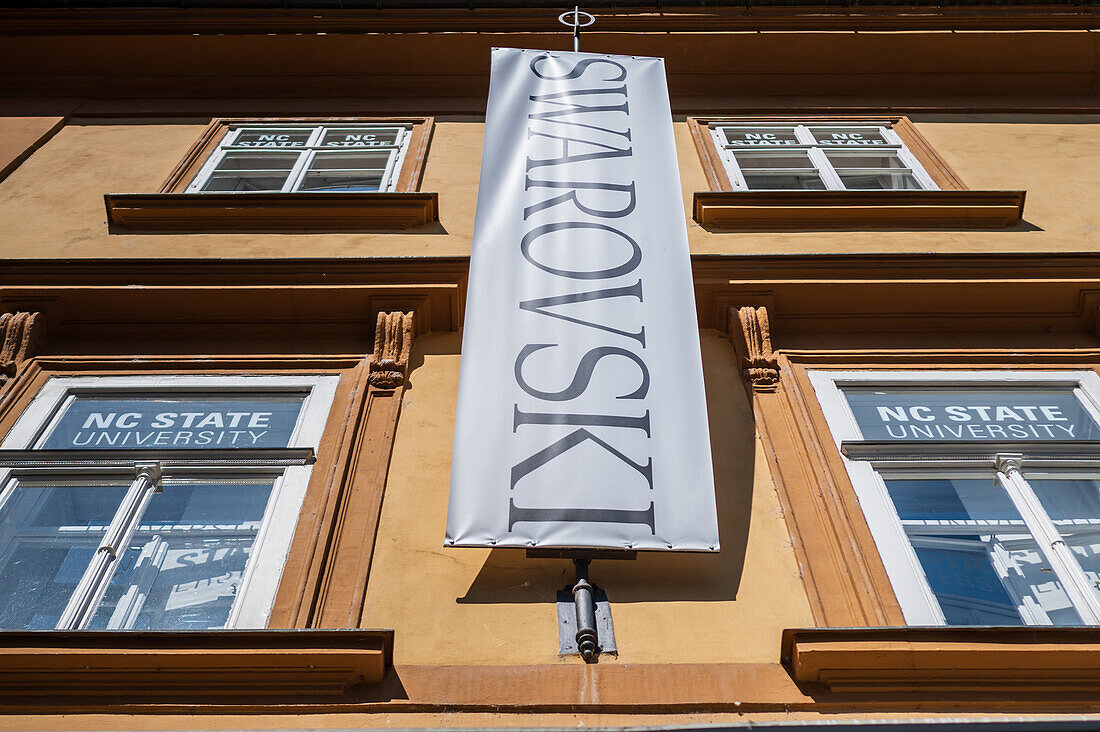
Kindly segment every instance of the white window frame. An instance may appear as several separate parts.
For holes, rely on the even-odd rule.
[[[1063,585],[1063,589],[1086,625],[1100,625],[1100,599],[1051,519],[1046,514],[1020,468],[1025,464],[1032,479],[1047,474],[1065,478],[1074,470],[1090,470],[1094,478],[1100,469],[1100,447],[1074,442],[1045,441],[1040,443],[969,441],[947,445],[916,441],[870,442],[860,450],[857,443],[865,440],[842,389],[847,386],[982,387],[997,385],[1071,388],[1087,413],[1100,424],[1100,376],[1092,371],[1029,371],[1017,370],[957,371],[846,371],[810,370],[809,377],[847,471],[907,623],[911,625],[945,626],[945,619],[886,488],[884,477],[973,477],[978,470],[985,479],[995,475]],[[1049,624],[1040,608],[1021,608],[1023,616],[1034,624]]]
[[[284,193],[297,192],[318,151],[344,152],[389,150],[389,157],[377,192],[391,192],[395,190],[411,138],[412,125],[346,121],[320,124],[288,122],[248,123],[235,123],[231,125],[225,135],[185,189],[185,193],[228,193],[245,195],[257,192],[241,191],[207,191],[203,190],[225,155],[230,152],[243,151],[260,155],[297,153],[298,157],[279,192]],[[320,143],[328,129],[351,128],[372,129],[397,129],[398,133],[393,145],[357,148],[322,147]],[[281,131],[311,131],[307,142],[301,147],[269,148],[235,146],[236,141],[243,132],[265,127]],[[322,193],[327,191],[302,191]]]
[[[895,173],[911,173],[923,190],[939,190],[939,186],[935,183],[918,160],[909,150],[889,122],[871,122],[849,123],[839,120],[835,122],[792,123],[738,121],[714,122],[709,125],[710,133],[734,190],[802,190],[750,188],[734,155],[734,151],[770,151],[781,152],[802,151],[807,153],[815,173],[822,179],[826,190],[868,190],[864,189],[847,189],[825,152],[857,153],[879,151],[894,151],[906,167],[889,170]],[[758,129],[794,130],[797,142],[793,145],[751,147],[733,147],[728,142],[723,129],[738,127]],[[873,131],[881,135],[886,144],[862,146],[831,146],[817,141],[813,133],[814,128],[840,128]],[[802,169],[773,169],[779,172],[796,173]]]
[[[267,376],[210,376],[98,376],[49,378],[0,445],[0,450],[34,450],[58,421],[68,402],[78,395],[144,396],[158,392],[174,394],[234,394],[286,392],[306,394],[286,450],[309,448],[315,455],[334,399],[338,375]],[[224,461],[224,473],[245,472],[275,476],[274,486],[245,571],[226,628],[266,628],[309,481],[311,465],[279,460],[275,449],[270,460],[245,468],[231,460]],[[147,450],[95,450],[95,459],[101,458],[104,466],[88,465],[88,474],[93,477],[109,466],[137,465],[137,475],[127,496],[138,500],[148,486],[142,484],[143,464],[153,471],[145,473],[146,480],[157,480],[160,467],[148,466]],[[22,470],[4,465],[0,470],[0,502],[5,501],[7,492],[15,489]],[[217,476],[223,466],[219,463],[202,468],[209,474]],[[173,450],[161,450],[165,464],[171,463]],[[118,467],[116,474],[125,474],[125,468]],[[73,475],[72,468],[65,468],[66,474]]]

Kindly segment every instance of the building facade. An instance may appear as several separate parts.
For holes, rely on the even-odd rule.
[[[1084,729],[1099,723],[1100,626],[1100,233],[1100,128],[1094,4],[590,4],[582,51],[665,58],[694,282],[722,552],[713,555],[647,552],[591,560],[603,652],[588,664],[569,645],[571,557],[444,546],[461,338],[481,155],[491,47],[568,50],[573,40],[549,4],[374,3],[28,3],[0,9],[0,480],[0,726],[16,729],[424,728],[926,723]]]

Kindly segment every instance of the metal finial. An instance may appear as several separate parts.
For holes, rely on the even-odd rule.
[[[580,28],[591,26],[595,21],[594,16],[586,12],[579,11],[579,6],[575,6],[573,11],[565,11],[558,16],[558,21],[564,25],[572,27],[573,31],[574,51],[579,53]]]

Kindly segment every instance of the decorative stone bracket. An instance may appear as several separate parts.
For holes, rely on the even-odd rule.
[[[33,356],[40,342],[42,331],[40,313],[17,312],[0,314],[0,388],[17,375],[24,362]]]
[[[368,381],[370,385],[379,388],[395,388],[404,384],[413,337],[413,313],[392,312],[388,313],[379,312],[377,319],[373,358],[370,363]]]
[[[730,335],[736,349],[742,360],[742,374],[753,390],[762,392],[773,391],[777,388],[779,377],[778,362],[772,349],[769,320],[766,308],[746,306],[739,309],[730,308],[728,317]]]

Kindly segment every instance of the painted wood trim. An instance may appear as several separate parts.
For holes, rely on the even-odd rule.
[[[400,386],[391,390],[370,388],[362,424],[358,434],[335,527],[332,532],[330,548],[316,609],[311,623],[313,627],[334,628],[359,627],[364,607],[367,583],[372,563],[389,465],[404,389]]]
[[[400,230],[422,226],[438,221],[438,193],[299,193],[201,194],[169,193],[148,194],[132,193],[105,194],[105,201],[108,224],[112,233],[233,232],[273,233],[278,232],[336,232]]]
[[[941,190],[968,190],[967,187],[946,161],[920,132],[918,128],[906,117],[898,117],[892,121],[892,128],[910,151],[921,163],[925,170]]]
[[[425,170],[428,150],[434,128],[434,118],[430,117],[414,123],[402,168],[395,187],[395,191],[401,193],[419,191]]]
[[[120,703],[136,700],[199,704],[237,697],[284,703],[320,697],[336,701],[366,686],[379,684],[392,663],[393,630],[313,631],[10,631],[0,632],[0,710],[29,704],[79,706],[111,700]]]
[[[833,693],[872,694],[879,698],[898,693],[970,697],[984,692],[1004,698],[1040,696],[1045,702],[1085,695],[1095,698],[1096,685],[1100,680],[1100,628],[990,628],[820,629],[789,629],[783,633],[783,660],[798,683],[821,685]]]
[[[911,227],[933,229],[997,229],[1015,226],[1022,218],[1026,191],[992,191],[943,190],[939,191],[749,191],[695,192],[693,200],[693,219],[710,231],[729,231],[876,228]]]
[[[325,426],[325,439],[322,443],[301,510],[268,623],[268,628],[311,628],[316,609],[318,593],[331,549],[330,535],[339,516],[340,497],[347,479],[347,464],[353,449],[367,386],[367,364],[364,358],[350,374],[345,375],[338,387],[334,400],[334,407]]]
[[[733,186],[713,142],[707,122],[695,117],[688,117],[687,122],[695,147],[700,159],[709,188],[713,191],[724,191],[731,190]]]
[[[845,473],[840,482],[824,451],[832,447],[832,441],[822,442],[809,419],[805,400],[791,373],[790,364],[781,356],[779,387],[771,391],[757,391],[753,396],[754,416],[772,478],[779,496],[815,623],[824,626],[904,625],[904,619],[861,512],[852,514],[848,493],[854,495]]]
[[[301,514],[292,546],[293,564],[288,558],[269,626],[301,628],[311,627],[340,628],[358,627],[361,620],[383,499],[413,337],[413,313],[378,313],[374,351],[369,362],[364,361],[354,374],[354,385],[349,388],[348,408],[336,424],[335,414],[325,428],[333,430],[334,452],[324,484]]]

